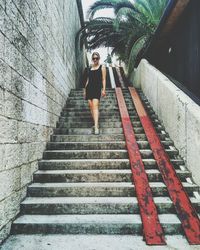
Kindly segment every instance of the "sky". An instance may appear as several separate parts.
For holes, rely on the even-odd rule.
[[[89,20],[87,18],[87,12],[89,8],[96,0],[82,0],[83,9],[84,15],[85,20]],[[110,18],[114,17],[114,13],[112,9],[103,9],[105,10],[98,11],[96,15],[94,16],[97,17],[101,16],[106,17],[112,17]],[[99,52],[101,56],[101,60],[100,63],[104,63],[105,58],[106,60],[107,54],[107,49],[105,48],[97,48],[99,49],[95,49],[95,51]],[[92,54],[88,53],[88,59],[91,64],[91,55]]]
[[[89,8],[96,0],[82,0],[83,9],[84,15],[85,20],[87,20],[87,11]],[[94,16],[96,17],[101,16],[110,17],[114,17],[114,14],[112,10],[110,9],[103,9],[105,10],[98,11],[97,15]]]

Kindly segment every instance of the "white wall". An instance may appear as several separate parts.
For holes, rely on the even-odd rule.
[[[20,202],[25,196],[28,183],[31,182],[33,173],[38,167],[38,160],[41,159],[43,151],[64,105],[71,88],[75,88],[76,77],[78,73],[77,70],[75,51],[75,36],[80,27],[80,20],[76,1],[72,0],[38,0],[8,1],[0,0],[0,243],[9,233],[11,224],[13,219],[19,211],[20,206]]]
[[[150,102],[154,110],[159,117],[159,118],[163,123],[172,140],[174,141],[175,145],[180,152],[180,154],[184,159],[188,168],[192,173],[194,179],[199,186],[200,184],[200,107],[189,97],[181,90],[175,85],[164,75],[158,70],[156,68],[149,64],[147,60],[143,59],[139,65],[135,73],[134,80],[134,87],[140,87]]]

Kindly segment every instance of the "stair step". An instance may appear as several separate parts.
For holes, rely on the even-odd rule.
[[[92,119],[91,114],[84,114],[69,116],[69,114],[61,112],[60,120],[73,121],[92,121]],[[121,120],[121,118],[119,114],[104,114],[100,114],[99,121],[105,121],[107,122],[112,121],[112,122],[116,121],[120,122]],[[139,121],[139,118],[137,114],[135,114],[130,116],[131,121]],[[157,116],[153,114],[153,115],[150,116],[152,120],[153,119],[157,119]]]
[[[23,215],[15,220],[12,226],[12,233],[24,233],[28,234],[33,233],[56,234],[96,234],[142,234],[142,224],[140,216],[135,214],[130,214],[126,215],[122,214],[118,215],[114,214],[114,215],[105,214],[99,215],[90,215],[85,215]],[[172,214],[164,214],[159,216],[160,221],[165,233],[168,234],[177,234],[182,233],[181,223],[176,215]]]
[[[71,112],[61,111],[61,116],[64,117],[68,117],[72,118],[76,117],[83,118],[91,118],[91,113],[89,111],[85,112],[79,111],[81,112]],[[107,119],[107,120],[112,121],[113,118],[121,118],[119,112],[112,112],[104,111],[99,113],[99,120],[108,118]],[[130,111],[129,113],[130,117],[133,117],[134,119],[138,117],[137,113],[134,111]],[[154,114],[152,113],[150,114],[152,118],[156,118],[158,117]]]
[[[92,118],[90,114],[90,116],[84,116],[86,115],[80,116],[76,116],[72,117],[64,115],[63,116],[61,115],[59,119],[59,121],[74,122],[86,122],[90,123],[92,122]],[[104,115],[104,117],[100,116],[99,119],[100,124],[104,122],[121,122],[121,118],[120,116],[116,116],[111,118],[110,116],[105,117]],[[131,118],[132,122],[135,121],[139,121],[139,117],[137,116],[132,116]]]
[[[51,135],[51,141],[54,142],[67,142],[74,141],[72,142],[83,141],[93,142],[96,141],[106,141],[110,140],[111,141],[124,140],[124,134],[114,134],[110,135],[106,134],[95,135],[89,134],[91,135]],[[135,135],[137,140],[145,140],[147,139],[145,134],[137,134]],[[168,138],[163,134],[158,134],[161,140],[167,140]]]
[[[81,149],[85,150],[100,149],[124,149],[126,148],[125,141],[114,141],[112,142],[108,141],[100,142],[96,141],[98,142],[48,142],[47,145],[47,150],[70,150],[76,150]],[[148,146],[148,142],[140,142],[141,147],[143,147]]]
[[[44,159],[106,159],[111,159],[128,158],[127,150],[52,150],[48,151],[44,151],[43,156]]]
[[[74,116],[81,115],[91,115],[89,108],[85,108],[79,109],[81,108],[74,108],[76,107],[68,109],[64,108],[62,111],[62,114],[67,114],[70,116],[76,115]],[[120,114],[119,111],[119,109],[115,108],[116,109],[110,108],[101,108],[100,110],[99,108],[100,114],[100,116],[112,115],[116,115]],[[130,115],[137,115],[137,111],[131,107],[132,108],[128,108],[129,114]],[[154,111],[152,110],[148,110],[148,113],[153,115],[154,113]]]
[[[75,128],[91,128],[93,126],[93,122],[92,121],[90,122],[84,121],[86,122],[76,122],[72,121],[74,122],[59,121],[58,123],[57,121],[57,129],[58,127]],[[104,121],[106,122],[101,122],[100,127],[103,128],[112,128],[112,127],[116,128],[120,128],[122,127],[122,123],[120,122],[114,122],[110,121],[108,122]],[[133,122],[133,126],[136,127],[141,127],[141,123],[139,121],[137,122]]]
[[[97,141],[98,142],[93,141],[95,142],[48,142],[47,145],[47,150],[64,150],[69,149],[73,150],[84,149],[92,150],[92,149],[96,150],[97,149],[124,149],[126,148],[126,144],[125,141],[118,141],[114,142],[106,141],[101,142]],[[147,149],[150,147],[148,141],[137,141],[139,148],[143,149]],[[162,141],[162,143],[166,148],[173,145],[173,142],[171,141]]]
[[[52,141],[57,142],[72,142],[70,141],[77,142],[86,141],[90,142],[99,141],[119,141],[124,140],[124,135],[122,134],[115,134],[109,135],[105,134],[102,134],[98,135],[52,135],[51,137]]]
[[[86,159],[60,159],[44,160],[44,159],[39,161],[39,169],[44,170],[61,169],[59,170],[70,169],[121,169],[130,169],[129,159],[87,159],[87,161],[84,160]],[[154,159],[143,159],[143,163],[144,163],[146,169],[151,168],[156,168],[157,170],[157,165]],[[171,159],[171,161],[175,168],[178,169],[180,165],[184,165],[184,161],[179,159]]]
[[[88,102],[78,98],[79,99],[75,98],[74,100],[71,100],[66,103],[66,106],[71,106],[69,105],[73,106],[78,105],[76,104],[83,106],[81,105],[86,105],[88,108]],[[105,106],[109,105],[111,106],[115,106],[117,105],[117,101],[113,99],[108,99],[106,100],[101,100],[100,104],[101,106]]]
[[[63,110],[61,114],[67,115],[70,116],[91,116],[91,114],[89,110],[89,109],[85,111],[84,110],[74,111],[75,110],[71,111],[67,111]],[[105,110],[105,109],[101,111],[99,112],[101,113],[99,113],[101,117],[106,117],[108,116],[112,118],[112,117],[116,116],[120,116],[119,112],[117,109],[116,111],[108,109],[109,110]],[[128,114],[132,116],[137,115],[137,112],[131,109]],[[150,113],[152,113],[151,111]]]
[[[38,170],[38,171],[34,173],[34,182],[38,182],[42,183],[49,182],[101,182],[124,182],[128,181],[131,182],[131,170],[125,170],[121,169],[123,170],[50,170],[44,171]]]
[[[124,149],[118,150],[113,150],[115,149],[111,150],[48,150],[44,151],[43,156],[44,159],[70,159],[68,158],[75,159],[102,159],[108,158],[106,159],[111,159],[128,158],[128,155],[127,150],[122,150]],[[145,158],[152,158],[153,156],[152,150],[148,149],[141,149],[140,152],[142,157]],[[166,149],[165,151],[171,156],[178,155],[178,151],[176,150]]]
[[[101,182],[131,182],[132,174],[131,170],[129,169],[114,169],[116,170],[110,169],[106,170],[43,170],[39,170],[34,173],[33,180],[35,182],[45,183],[46,182]],[[158,169],[150,169],[146,171],[149,181],[154,182],[158,181],[158,182],[162,181],[162,177]],[[187,179],[185,178],[191,177],[190,171],[186,171],[178,170],[176,172],[179,177],[183,182]]]
[[[28,186],[28,196],[37,197],[45,196],[46,197],[50,197],[64,196],[69,197],[73,196],[74,197],[95,196],[106,197],[104,196],[122,197],[126,197],[135,196],[135,188],[133,184],[128,182],[97,182],[99,183],[91,182],[93,183],[85,182],[80,182],[76,183],[34,183]],[[152,190],[153,196],[164,196],[168,195],[167,188],[163,182],[149,182],[150,186]],[[194,184],[186,183],[188,182],[183,182],[184,187],[188,194],[193,194],[193,192],[198,191],[198,186]]]
[[[78,112],[82,111],[85,112],[89,111],[89,107],[88,104],[80,105],[81,104],[77,104],[72,106],[66,105],[63,109],[63,111],[70,111],[68,112],[73,111]],[[112,111],[117,112],[115,111],[119,112],[119,109],[118,104],[110,106],[105,105],[101,104],[100,104],[99,108],[100,112],[107,110],[111,112]],[[136,111],[133,105],[127,105],[128,110],[132,111]]]
[[[72,134],[88,135],[93,134],[93,132],[92,128],[68,128],[70,129],[62,128],[56,128],[58,129],[54,129],[54,133],[55,135],[58,134],[70,134],[74,135]],[[103,134],[121,134],[123,133],[123,129],[121,128],[100,128],[100,133]],[[141,129],[140,130],[141,132]]]
[[[93,124],[94,126],[93,122],[86,122],[88,121],[80,122],[70,122],[61,121],[57,122],[57,128],[73,128],[71,129],[78,128],[92,128]],[[122,123],[120,122],[107,122],[105,121],[100,123],[100,128],[122,128]],[[134,129],[135,128],[142,128],[141,123],[138,121],[132,123]],[[160,125],[155,124],[155,129],[158,130],[164,130],[164,128]]]
[[[54,134],[78,134],[82,135],[87,134],[85,135],[92,134],[93,134],[93,129],[91,128],[57,128],[55,129],[54,130]],[[101,128],[100,126],[100,133],[103,134],[122,134],[123,132],[123,128]],[[135,133],[143,133],[143,128],[136,128],[134,129]]]
[[[27,197],[21,204],[21,209],[23,214],[85,214],[138,214],[139,212],[138,202],[136,197],[74,197],[38,197]],[[154,200],[158,210],[158,214],[169,213],[175,213],[174,207],[172,202],[170,198],[166,197],[155,197]],[[198,212],[200,212],[200,201],[192,197],[190,199],[192,203]]]

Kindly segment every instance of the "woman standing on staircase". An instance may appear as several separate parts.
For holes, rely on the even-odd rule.
[[[89,70],[86,83],[84,90],[84,96],[86,100],[88,100],[89,107],[91,112],[94,123],[94,127],[93,125],[95,135],[96,134],[99,134],[99,104],[101,96],[104,97],[106,96],[106,70],[105,66],[100,65],[99,60],[100,60],[100,56],[98,52],[94,52],[92,55],[92,59],[93,63],[91,68]]]

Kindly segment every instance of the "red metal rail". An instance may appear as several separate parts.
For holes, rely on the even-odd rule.
[[[148,140],[157,164],[167,188],[176,210],[178,216],[182,224],[183,229],[188,240],[190,244],[200,244],[200,221],[196,212],[191,203],[190,199],[185,191],[183,186],[176,173],[173,166],[170,161],[169,157],[165,151],[165,150],[161,143],[159,136],[158,136],[148,115],[144,108],[141,100],[137,92],[134,87],[129,87],[130,92],[136,109]]]
[[[133,129],[126,105],[121,88],[116,88],[115,90],[122,122],[126,143],[127,148],[129,156],[132,173],[132,179],[134,183],[137,197],[143,226],[143,232],[145,240],[148,245],[165,245],[166,243],[164,237],[163,230],[160,223],[158,218],[157,209],[153,200],[152,192],[149,184],[147,175],[145,171],[144,165],[142,159]]]

